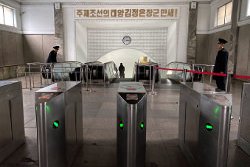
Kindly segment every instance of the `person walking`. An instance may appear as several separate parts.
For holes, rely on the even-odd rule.
[[[215,62],[214,71],[212,72],[219,73],[227,74],[227,70],[228,56],[228,52],[224,47],[224,45],[228,42],[224,39],[220,38],[218,40],[218,51]],[[225,91],[226,87],[225,89],[226,83],[225,85],[226,79],[226,77],[220,76],[213,76],[213,78],[216,82],[217,87],[216,91]]]
[[[50,52],[48,57],[46,63],[57,63],[57,53],[59,49],[59,46],[54,46],[52,51]]]
[[[120,78],[125,78],[125,74],[124,71],[125,73],[125,68],[122,63],[120,63],[119,70]]]
[[[57,63],[57,53],[59,49],[59,46],[54,46],[52,51],[50,52],[48,57],[46,61],[47,64],[42,67],[42,74],[43,78],[47,79],[51,79],[51,77],[53,82],[55,80],[53,79],[51,73],[53,72],[51,72],[53,67],[53,63]]]

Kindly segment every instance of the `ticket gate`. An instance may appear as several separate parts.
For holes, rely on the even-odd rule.
[[[227,167],[228,148],[229,140],[230,120],[232,108],[232,95],[223,93],[215,93],[214,88],[206,84],[197,82],[191,83],[182,83],[180,93],[179,116],[179,144],[181,149],[185,155],[192,166],[215,167]]]
[[[249,112],[250,105],[249,101],[250,97],[250,84],[248,83],[244,83],[243,86],[241,104],[240,121],[239,125],[238,138],[238,143],[237,141],[238,146],[242,148],[249,156],[250,154],[250,135],[249,131],[250,127],[250,110]]]
[[[144,167],[145,165],[146,138],[146,116],[147,98],[146,91],[142,83],[138,82],[121,82],[119,86],[117,100],[117,158],[117,162],[119,167]]]
[[[0,81],[0,163],[24,143],[25,138],[24,131],[24,123],[23,108],[22,87],[21,82],[15,81]]]
[[[35,92],[35,105],[37,125],[38,143],[39,167],[67,167],[71,165],[78,149],[79,149],[82,144],[83,137],[82,110],[82,106],[81,83],[79,82],[68,81],[64,82],[59,82],[51,85],[47,87],[41,89]]]

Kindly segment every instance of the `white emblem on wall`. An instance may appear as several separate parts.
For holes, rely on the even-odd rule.
[[[124,36],[122,40],[122,41],[125,45],[129,45],[130,44],[132,39],[131,38],[130,36]]]

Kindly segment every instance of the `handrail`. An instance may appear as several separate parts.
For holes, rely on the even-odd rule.
[[[203,64],[193,64],[191,65],[198,66],[202,66],[209,67],[213,67],[215,65]]]
[[[22,66],[26,64],[14,64],[12,65],[6,65],[0,66],[0,68],[8,67],[17,66]]]

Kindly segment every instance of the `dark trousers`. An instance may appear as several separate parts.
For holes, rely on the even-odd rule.
[[[226,78],[224,77],[217,77],[216,80],[216,84],[218,89],[225,91],[225,86]]]
[[[124,72],[120,72],[120,78],[125,78],[125,73]]]

